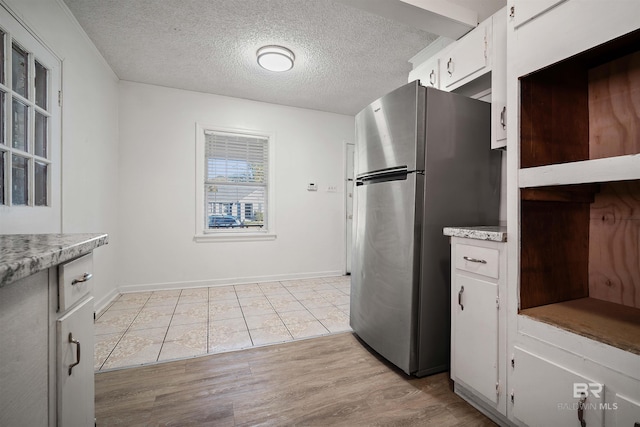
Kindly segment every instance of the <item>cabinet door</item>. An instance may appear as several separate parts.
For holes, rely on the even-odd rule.
[[[491,19],[485,21],[458,41],[448,54],[441,59],[441,89],[448,91],[454,90],[458,87],[463,85],[489,71],[488,54],[488,40]]]
[[[514,26],[517,28],[526,23],[533,20],[539,16],[545,13],[555,6],[567,0],[514,0],[512,3],[515,8],[514,17]]]
[[[615,427],[631,426],[629,427],[640,425],[640,403],[634,401],[619,394],[616,394],[615,403],[613,409],[615,416]],[[635,397],[640,399],[640,390],[638,390],[639,395]]]
[[[409,77],[409,82],[416,80],[420,80],[421,85],[429,87],[439,88],[439,62],[437,57],[424,62],[415,69],[410,72]]]
[[[498,295],[497,284],[474,278],[457,272],[454,279],[452,311],[454,315],[453,323],[454,327],[452,339],[452,366],[451,370],[453,381],[459,381],[472,388],[494,404],[498,402],[497,388],[498,376],[498,318],[497,299]]]
[[[580,426],[579,414],[582,390],[586,390],[582,416],[587,426],[603,426],[603,404],[605,392],[604,385],[519,348],[515,346],[513,374],[510,381],[513,392],[513,415],[528,426]]]
[[[58,426],[87,426],[94,425],[94,371],[93,297],[88,297],[56,321],[57,343],[57,392]]]
[[[491,97],[492,107],[492,136],[491,149],[506,147],[506,128],[507,124],[506,109],[506,56],[507,44],[506,40],[507,34],[507,17],[506,8],[504,8],[492,16],[493,23],[492,26],[493,37],[492,50],[492,93]]]

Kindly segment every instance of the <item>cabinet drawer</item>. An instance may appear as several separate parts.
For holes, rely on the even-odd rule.
[[[82,298],[90,293],[90,282],[93,272],[93,261],[92,254],[87,254],[70,262],[60,265],[58,269],[59,305],[59,311],[65,311]]]
[[[456,244],[455,257],[455,265],[456,269],[462,270],[494,278],[499,278],[499,251],[495,249],[460,244]]]

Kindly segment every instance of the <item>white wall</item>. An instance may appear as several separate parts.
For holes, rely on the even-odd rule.
[[[116,290],[117,274],[116,256],[118,245],[117,221],[118,161],[118,79],[86,36],[61,0],[3,0],[62,61],[62,88],[63,92],[62,125],[62,232],[67,233],[108,233],[110,237],[109,244],[96,250],[94,254],[94,294],[98,306],[112,296]]]
[[[121,291],[151,288],[251,282],[326,275],[342,274],[345,268],[344,193],[344,144],[354,139],[354,117],[122,81],[120,85],[119,121],[120,125],[119,189],[120,247],[118,262]],[[275,185],[276,197],[276,241],[195,243],[193,239],[195,230],[195,122],[206,125],[271,132],[275,133],[276,167]],[[308,180],[316,180],[320,191],[307,192]],[[328,185],[338,186],[338,192],[326,192]]]

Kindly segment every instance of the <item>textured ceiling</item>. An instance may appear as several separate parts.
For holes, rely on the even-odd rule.
[[[410,68],[409,59],[433,41],[437,36],[370,13],[328,0],[63,0],[120,79],[124,80],[248,99],[350,115],[354,115],[372,101],[406,82]],[[293,70],[283,73],[275,73],[264,70],[257,65],[255,53],[259,47],[270,44],[283,45],[295,52],[296,60]]]

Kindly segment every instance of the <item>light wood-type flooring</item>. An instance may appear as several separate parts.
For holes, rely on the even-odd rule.
[[[96,414],[98,426],[381,426],[489,426],[494,424],[451,391],[447,372],[420,379],[407,376],[372,352],[350,332],[328,336],[135,368],[96,373]]]

